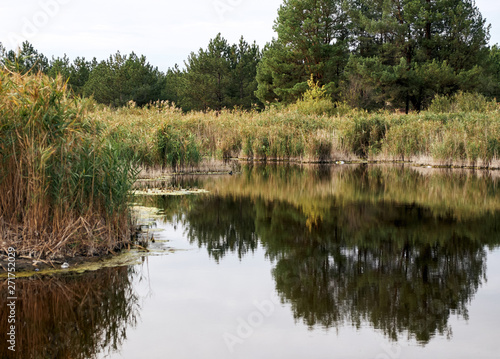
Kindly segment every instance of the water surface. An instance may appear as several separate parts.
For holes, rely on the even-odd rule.
[[[19,334],[24,358],[91,358],[305,358],[498,358],[500,353],[499,330],[495,319],[500,318],[500,205],[499,180],[495,174],[377,166],[300,167],[296,166],[244,166],[241,172],[232,176],[212,176],[175,179],[174,187],[207,188],[210,194],[179,196],[145,196],[134,199],[138,204],[154,209],[160,216],[155,218],[153,248],[176,248],[174,253],[158,256],[145,256],[142,264],[71,276],[60,276],[18,281],[21,295],[19,316],[25,323]]]

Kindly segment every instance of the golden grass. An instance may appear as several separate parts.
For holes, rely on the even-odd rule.
[[[115,111],[107,109],[97,109],[93,115],[109,125],[128,146],[141,166],[196,170],[202,162],[215,159],[223,161],[232,158],[263,161],[332,162],[343,160],[405,161],[443,166],[500,167],[500,119],[498,108],[490,106],[482,112],[437,113],[427,112],[407,115],[387,112],[370,114],[362,111],[343,109],[336,114],[316,114],[304,111],[300,106],[267,109],[262,112],[232,110],[184,113],[168,103],[162,103],[143,108],[123,108]]]
[[[5,251],[9,247],[14,247],[19,255],[39,258],[81,254],[90,255],[111,251],[129,241],[131,228],[127,205],[128,191],[133,181],[133,169],[129,161],[122,158],[122,149],[109,137],[104,136],[103,125],[88,118],[88,101],[71,99],[61,79],[54,80],[42,75],[21,75],[0,70],[0,194],[0,248]]]

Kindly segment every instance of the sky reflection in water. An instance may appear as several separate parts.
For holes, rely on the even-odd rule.
[[[109,284],[109,273],[86,275],[69,280],[63,279],[60,287],[89,285],[91,296],[116,306],[116,310],[107,309],[104,322],[94,319],[87,322],[68,315],[82,299],[78,290],[62,293],[54,315],[62,318],[49,320],[34,311],[22,312],[40,325],[36,328],[28,324],[25,335],[32,336],[35,330],[47,333],[68,333],[48,346],[72,347],[71,357],[87,357],[90,350],[99,357],[126,358],[278,358],[422,358],[497,358],[500,351],[497,326],[493,318],[500,318],[500,310],[496,304],[500,298],[500,208],[499,179],[492,175],[467,172],[429,171],[400,167],[358,166],[314,167],[273,166],[261,167],[244,166],[241,173],[231,176],[179,179],[178,186],[208,188],[211,194],[179,197],[144,197],[137,199],[142,205],[160,208],[163,219],[158,220],[157,245],[184,249],[168,255],[146,257],[144,265],[115,270],[116,280]],[[85,313],[86,319],[103,316],[101,306],[91,305]],[[31,341],[30,351],[43,357],[42,342]],[[62,331],[60,323],[76,321],[77,331]],[[29,294],[44,306],[43,299]],[[44,292],[41,284],[35,291]]]

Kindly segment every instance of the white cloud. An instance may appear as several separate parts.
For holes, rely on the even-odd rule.
[[[487,23],[492,25],[490,33],[491,37],[490,44],[500,44],[500,6],[498,0],[476,0],[476,4],[480,10],[484,18],[486,18]]]
[[[103,59],[119,50],[123,53],[135,52],[146,55],[151,64],[158,65],[162,71],[178,62],[180,66],[191,52],[206,47],[210,39],[220,32],[231,43],[236,43],[242,34],[248,42],[256,41],[261,47],[275,35],[272,27],[282,0],[191,0],[185,1],[129,0],[113,1],[91,0],[28,0],[8,2],[4,0],[0,6],[0,41],[9,48],[13,48],[9,38],[9,33],[15,33],[21,41],[26,38],[38,49],[48,56],[62,56],[65,52],[71,58],[78,56]],[[491,43],[500,43],[500,9],[497,0],[477,0],[477,4],[489,23],[493,23]]]
[[[71,0],[24,0],[20,2],[11,2],[0,5],[0,41],[10,48],[14,47],[9,38],[8,33],[16,33],[19,41],[26,39],[44,54],[62,56],[65,52],[72,58],[79,56],[105,58],[119,50],[123,53],[135,52],[146,55],[149,61],[164,70],[176,63],[182,64],[190,52],[206,46],[209,40],[219,32],[232,43],[237,41],[242,34],[248,42],[256,41],[262,46],[273,37],[272,24],[282,0],[197,0],[181,1],[131,0],[113,1],[89,0],[85,1]],[[230,8],[221,17],[214,5],[225,2]]]

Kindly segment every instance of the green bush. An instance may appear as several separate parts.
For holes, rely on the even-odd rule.
[[[389,123],[383,116],[384,115],[369,115],[355,116],[350,123],[347,123],[347,128],[343,128],[343,140],[346,147],[349,151],[360,157],[366,157],[377,154],[381,151],[382,146]]]
[[[493,100],[489,100],[484,96],[478,93],[465,93],[461,91],[451,96],[437,95],[436,96],[429,107],[428,111],[434,113],[444,113],[477,112],[486,112],[498,110],[498,104]]]

